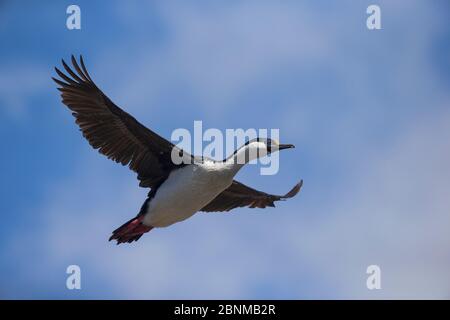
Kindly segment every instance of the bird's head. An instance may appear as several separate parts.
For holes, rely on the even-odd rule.
[[[260,139],[262,138],[258,139],[263,142],[265,144],[268,154],[278,151],[286,149],[294,148],[296,147],[292,144],[280,144],[278,140],[274,139]]]
[[[237,163],[244,164],[256,159],[262,157],[266,156],[274,152],[286,149],[294,148],[295,146],[291,144],[280,144],[278,140],[274,139],[266,138],[257,138],[249,141],[237,151]]]

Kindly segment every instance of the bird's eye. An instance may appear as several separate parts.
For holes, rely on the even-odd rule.
[[[183,155],[183,150],[180,150],[179,153],[179,154],[180,159]]]

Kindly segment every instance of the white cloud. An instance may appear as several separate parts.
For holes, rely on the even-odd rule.
[[[356,178],[349,181],[342,181],[342,191],[337,195],[341,198],[334,203],[326,214],[322,213],[323,208],[314,208],[312,214],[316,213],[319,218],[311,225],[307,225],[299,229],[290,228],[291,240],[305,254],[304,258],[317,264],[318,269],[339,288],[341,297],[364,298],[448,298],[450,293],[450,275],[447,270],[450,262],[450,236],[447,229],[450,224],[450,202],[446,191],[450,189],[450,175],[447,169],[450,158],[449,125],[450,113],[446,112],[442,114],[430,116],[419,124],[411,124],[402,136],[379,151],[377,155],[370,160],[362,156],[359,160],[367,162],[357,173]],[[365,290],[365,268],[371,264],[378,264],[382,268],[383,290],[376,292]]]
[[[27,64],[23,65],[3,65],[0,75],[0,111],[2,111],[11,119],[18,121],[27,117],[28,112],[27,107],[30,103],[30,99],[39,95],[46,86],[50,80],[47,73],[43,69],[33,64]]]
[[[271,78],[277,71],[320,62],[325,57],[329,57],[335,44],[333,33],[328,33],[323,27],[326,21],[314,19],[313,11],[297,3],[294,10],[289,6],[280,5],[274,2],[235,3],[217,8],[213,6],[192,6],[179,1],[175,7],[173,3],[163,2],[149,8],[138,6],[141,11],[150,10],[161,19],[166,38],[162,43],[143,42],[146,36],[138,37],[139,41],[133,41],[125,47],[115,49],[113,54],[110,49],[99,55],[98,62],[91,63],[101,69],[104,78],[114,79],[113,75],[120,74],[123,81],[119,86],[116,80],[110,82],[118,86],[115,95],[137,110],[148,109],[150,105],[155,112],[160,106],[156,102],[162,94],[167,94],[177,88],[177,94],[184,94],[183,90],[188,91],[190,99],[201,109],[204,116],[219,119],[222,115],[235,112],[238,107],[236,100],[261,78]],[[133,26],[135,6],[119,2],[117,11],[127,24]],[[139,34],[142,28],[132,27],[130,31],[134,31]],[[116,65],[124,57],[129,57],[129,61]],[[109,78],[108,72],[113,73]],[[111,65],[118,66],[112,69]]]

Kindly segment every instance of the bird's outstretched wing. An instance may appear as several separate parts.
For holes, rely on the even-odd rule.
[[[125,165],[137,173],[140,181],[140,186],[152,188],[162,181],[176,165],[171,161],[171,154],[173,147],[177,148],[173,144],[139,123],[136,119],[115,105],[95,84],[88,73],[81,55],[79,65],[73,55],[71,59],[75,73],[62,59],[62,64],[68,75],[55,68],[57,73],[61,79],[52,78],[60,87],[62,102],[71,110],[82,133],[93,148],[118,163]],[[191,157],[184,152],[183,157]]]
[[[294,197],[301,189],[303,182],[302,180],[296,185],[286,194],[282,196],[278,195],[273,195],[262,192],[249,187],[235,180],[234,180],[231,186],[226,189],[207,205],[200,210],[205,212],[224,211],[228,211],[239,207],[262,208],[275,206],[274,202],[276,201],[283,200]]]

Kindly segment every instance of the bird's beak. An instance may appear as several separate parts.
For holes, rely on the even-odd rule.
[[[279,144],[278,149],[279,150],[294,148],[296,147],[292,144]]]

